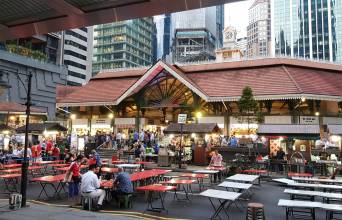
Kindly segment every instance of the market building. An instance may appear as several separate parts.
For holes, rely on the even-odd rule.
[[[286,130],[294,131],[298,125],[303,126],[299,133],[304,134],[309,132],[316,140],[332,131],[341,129],[342,123],[342,66],[332,64],[292,59],[266,58],[255,60],[178,66],[165,63],[160,61],[150,68],[143,68],[101,72],[86,85],[80,88],[58,87],[57,106],[72,113],[71,125],[74,131],[80,134],[94,134],[99,130],[104,132],[121,131],[126,134],[129,129],[142,130],[140,129],[161,131],[169,124],[177,121],[178,114],[183,113],[187,114],[188,123],[217,123],[225,135],[233,135],[242,139],[257,134],[259,128],[268,130],[270,125],[280,129],[284,125],[288,126]],[[263,112],[263,123],[245,123],[235,117],[238,111],[237,102],[245,86],[250,86]],[[263,135],[282,137],[287,134],[273,134],[262,131]],[[308,131],[313,125],[315,132],[312,134]]]

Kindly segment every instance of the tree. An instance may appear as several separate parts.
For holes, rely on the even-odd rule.
[[[240,123],[247,123],[248,127],[248,134],[250,134],[250,130],[249,125],[253,123],[261,123],[263,120],[263,116],[258,103],[254,98],[252,89],[247,86],[243,89],[241,97],[238,101],[237,103],[238,109],[238,113],[236,117],[237,117]]]

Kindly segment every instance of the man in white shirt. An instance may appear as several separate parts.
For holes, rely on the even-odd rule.
[[[93,199],[98,198],[97,207],[96,205],[96,210],[100,210],[102,207],[103,200],[105,199],[106,193],[104,190],[100,189],[100,181],[95,173],[96,168],[96,164],[94,164],[89,166],[89,168],[88,172],[83,175],[80,190],[81,188],[81,194],[84,196],[89,196]]]
[[[116,138],[118,149],[122,148],[121,147],[122,141],[122,135],[120,131],[116,134]]]

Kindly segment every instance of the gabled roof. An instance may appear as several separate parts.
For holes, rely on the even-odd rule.
[[[64,132],[68,129],[56,122],[44,122],[42,123],[30,123],[28,127],[28,131],[31,133],[42,133],[46,130],[47,131],[60,131]],[[24,133],[26,128],[25,126],[22,126],[16,129],[17,134],[18,133]]]
[[[187,65],[171,65],[160,61],[148,69],[144,68],[102,72],[97,76],[90,80],[88,84],[79,88],[65,92],[70,94],[63,96],[58,95],[57,100],[57,106],[71,106],[112,105],[116,105],[131,95],[137,92],[155,77],[163,71],[168,72],[204,100],[210,102],[235,101],[239,99],[242,91],[245,86],[251,86],[256,100],[267,100],[298,99],[304,97],[308,99],[342,101],[342,65],[293,59],[275,58],[264,58],[264,59],[207,64]],[[64,94],[59,91],[58,94]]]
[[[12,102],[0,102],[0,111],[1,113],[18,114],[25,114],[26,110],[26,106],[18,103]],[[31,106],[30,108],[31,114],[39,114],[46,115],[47,113],[47,112],[39,108],[33,107]]]
[[[119,103],[126,98],[131,95],[137,92],[148,83],[156,76],[164,70],[165,70],[185,85],[191,90],[201,97],[202,99],[207,100],[208,96],[190,79],[180,70],[173,66],[167,64],[162,61],[158,61],[155,65],[148,70],[143,76],[126,91],[123,95],[118,98],[117,103]]]

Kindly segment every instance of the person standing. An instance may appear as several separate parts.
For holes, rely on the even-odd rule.
[[[32,156],[32,162],[36,162],[38,157],[38,142],[34,142],[34,143],[31,148]]]
[[[135,130],[133,136],[133,140],[135,144],[139,139],[139,133]]]
[[[121,149],[122,139],[122,135],[121,131],[118,131],[118,133],[116,135],[117,148],[120,149]]]
[[[101,165],[101,160],[100,156],[96,151],[94,148],[91,152],[93,156],[96,161],[96,166],[101,167],[102,163]]]
[[[209,167],[220,168],[222,167],[222,162],[223,158],[221,154],[219,154],[218,150],[215,150],[212,154],[211,160],[209,166]],[[219,172],[214,174],[214,182],[218,181],[217,180],[217,176],[219,179],[220,182],[221,180],[222,173],[220,170]]]
[[[67,181],[68,183],[69,181],[69,198],[74,199],[76,200],[78,196],[79,192],[79,185],[81,181],[80,167],[84,157],[82,156],[84,155],[78,155],[75,161],[73,162],[72,162],[66,175]]]
[[[58,160],[60,157],[60,150],[57,145],[56,143],[54,147],[52,150],[52,159],[54,160]]]
[[[46,148],[45,148],[47,160],[50,161],[52,160],[53,148],[53,144],[50,138],[46,143]]]
[[[88,172],[83,175],[80,190],[81,188],[81,194],[84,196],[89,196],[93,199],[98,199],[97,202],[96,210],[100,210],[102,208],[103,200],[105,199],[106,193],[104,190],[100,189],[100,181],[97,176],[95,172],[96,168],[97,168],[96,164],[91,164],[93,165],[89,165],[89,167]]]

